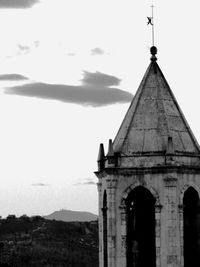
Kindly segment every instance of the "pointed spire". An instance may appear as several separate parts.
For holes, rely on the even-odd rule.
[[[149,165],[157,164],[152,156],[152,163],[150,155],[156,155],[159,163],[163,158],[159,155],[172,154],[176,154],[176,163],[178,164],[183,162],[183,155],[192,155],[192,159],[194,162],[199,159],[200,153],[200,148],[171,90],[159,66],[156,61],[157,48],[153,45],[150,50],[151,54],[151,61],[147,70],[134,97],[130,106],[113,143],[114,154],[119,153],[118,167],[121,166],[139,166],[144,164],[144,159],[148,154]]]
[[[98,165],[98,169],[99,171],[103,169],[104,169],[105,165],[105,159],[104,146],[102,142],[99,147],[99,152],[97,161]]]
[[[109,139],[108,153],[107,156],[109,157],[113,157],[114,156],[114,152],[113,147],[112,139]]]
[[[111,166],[115,166],[115,157],[114,152],[112,139],[109,139],[108,152],[107,157],[108,161],[108,165]]]

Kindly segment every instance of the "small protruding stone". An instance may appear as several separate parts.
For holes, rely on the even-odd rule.
[[[107,155],[108,157],[111,156],[111,157],[114,156],[114,152],[113,147],[112,139],[109,139],[108,153]]]
[[[173,154],[174,153],[173,140],[171,136],[169,136],[168,139],[167,152],[167,154]]]
[[[98,170],[100,171],[104,169],[105,165],[105,159],[104,146],[102,142],[99,147],[99,152],[97,161],[98,165]]]
[[[114,166],[115,164],[115,156],[113,146],[112,139],[109,139],[108,154],[107,153],[108,165],[112,166],[110,165]]]

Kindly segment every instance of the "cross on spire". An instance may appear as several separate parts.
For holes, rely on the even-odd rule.
[[[152,27],[152,46],[154,46],[154,19],[153,15],[155,15],[153,13],[154,5],[151,5],[152,13],[151,17],[147,17],[148,20],[147,25],[151,25]]]

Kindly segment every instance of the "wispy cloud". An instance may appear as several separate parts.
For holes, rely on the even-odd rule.
[[[17,44],[18,51],[17,55],[19,56],[20,55],[24,55],[29,53],[34,49],[38,48],[40,44],[40,41],[36,40],[37,41],[32,41],[34,42],[27,44],[29,45],[25,44]]]
[[[75,56],[77,54],[73,53],[69,53],[66,55],[71,56]]]
[[[53,84],[39,83],[32,83],[21,85],[16,86],[5,89],[5,93],[8,94],[20,95],[24,96],[41,98],[45,99],[58,100],[63,102],[74,103],[86,106],[91,106],[95,107],[102,106],[119,103],[125,103],[130,102],[132,98],[132,94],[126,91],[116,88],[112,87],[120,84],[120,79],[114,76],[113,76],[99,72],[92,73],[90,72],[84,71],[84,76],[82,80],[82,85],[75,86],[73,85]]]
[[[102,49],[98,47],[97,47],[93,49],[91,49],[91,55],[93,56],[97,55],[101,55],[105,54],[105,51]]]
[[[83,181],[73,184],[74,186],[78,186],[91,185],[96,185],[96,182],[93,181],[93,179],[89,178],[85,179],[83,179]]]
[[[37,39],[35,42],[34,40],[34,45],[36,48],[39,47],[40,43],[39,39],[38,41]]]
[[[16,9],[19,8],[21,9],[25,8],[29,8],[33,6],[34,4],[39,3],[39,0],[0,0],[0,8]]]
[[[18,44],[19,53],[17,54],[28,54],[30,51],[30,46]]]
[[[28,78],[22,75],[18,74],[4,74],[0,75],[0,81],[17,81],[28,80]]]
[[[34,183],[30,185],[32,186],[41,187],[50,186],[50,184],[42,183]]]

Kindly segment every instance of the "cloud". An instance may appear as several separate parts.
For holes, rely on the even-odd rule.
[[[4,74],[0,75],[0,81],[15,81],[28,80],[28,78],[22,75],[18,74]]]
[[[91,86],[96,86],[107,87],[116,85],[116,86],[120,84],[121,80],[118,78],[114,76],[109,75],[96,71],[98,72],[93,73],[85,71],[84,72],[84,78],[82,80],[83,84],[85,84]]]
[[[18,54],[26,54],[30,52],[30,47],[26,45],[24,45],[18,44],[19,52]]]
[[[18,49],[18,51],[17,55],[24,55],[30,53],[32,49],[35,49],[39,47],[40,43],[41,42],[37,40],[28,45],[23,44],[19,44],[17,45]]]
[[[39,3],[39,0],[0,0],[0,8],[12,9],[21,8],[19,9],[24,8],[29,8],[36,4],[37,3]]]
[[[35,186],[42,187],[49,186],[49,184],[41,183],[35,183],[31,184],[31,186]]]
[[[34,40],[34,45],[36,48],[39,47],[40,43],[39,39],[38,41],[37,39],[35,42]]]
[[[105,51],[102,49],[98,47],[95,48],[91,50],[91,55],[93,56],[97,55],[101,55],[105,54]]]
[[[66,55],[71,56],[75,56],[77,54],[73,53],[69,53]]]
[[[89,182],[82,182],[81,184],[81,182],[74,184],[74,186],[78,186],[89,185],[96,185],[96,183],[92,181],[87,181]]]
[[[39,83],[32,83],[21,85],[16,86],[4,89],[6,94],[18,95],[46,99],[56,100],[69,103],[74,103],[79,104],[85,106],[91,106],[95,107],[102,106],[119,103],[126,103],[131,101],[133,97],[131,93],[124,91],[120,89],[111,87],[111,86],[120,84],[120,79],[114,76],[109,75],[98,72],[94,73],[84,71],[84,77],[82,80],[82,85],[75,86],[73,85],[53,84]]]
[[[84,181],[73,184],[74,186],[78,186],[91,185],[96,185],[96,181],[95,183],[92,179],[88,178],[90,179],[84,179]]]

